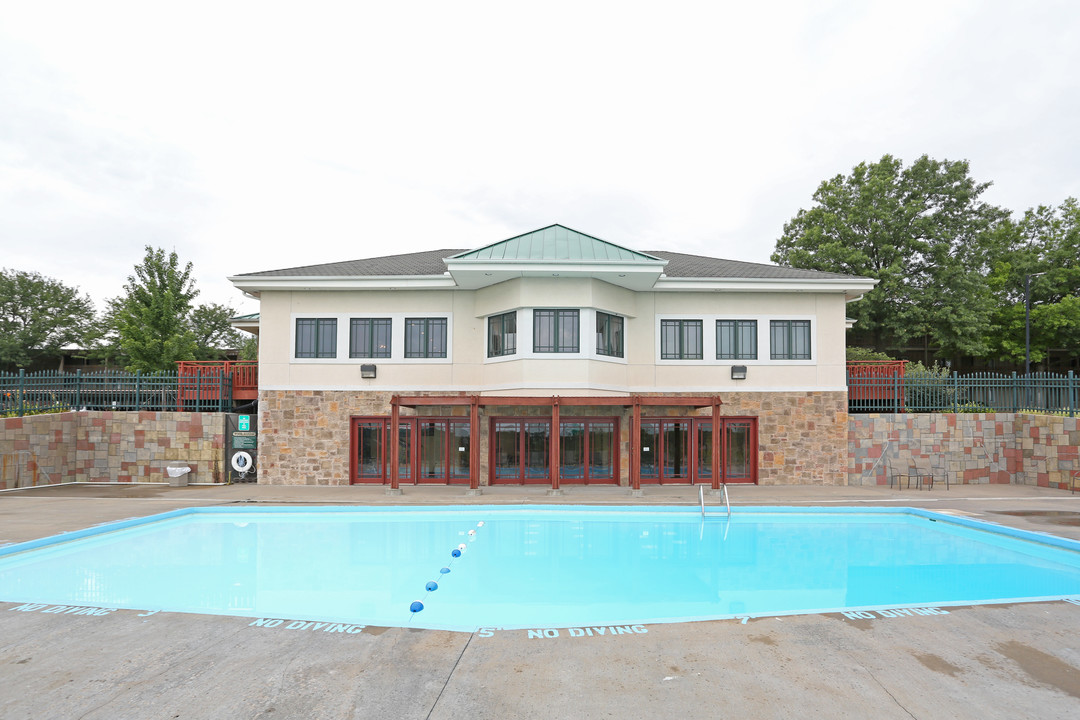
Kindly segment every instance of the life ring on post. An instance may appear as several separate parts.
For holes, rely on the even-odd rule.
[[[251,470],[253,462],[251,455],[245,451],[241,451],[236,453],[232,456],[231,465],[234,470],[239,473],[244,473]]]

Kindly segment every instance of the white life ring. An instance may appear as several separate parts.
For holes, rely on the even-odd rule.
[[[241,451],[236,453],[232,456],[231,465],[234,470],[241,473],[251,470],[253,461],[251,455],[245,451]]]

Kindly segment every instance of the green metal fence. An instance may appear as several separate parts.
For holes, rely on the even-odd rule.
[[[948,372],[890,377],[860,377],[848,371],[849,412],[1024,412],[1057,413],[1075,417],[1080,408],[1080,380],[1071,370],[1068,374],[1032,373],[1027,375],[990,373],[976,373],[963,376]]]
[[[144,410],[153,411],[170,410],[210,412],[231,410],[231,376],[227,374],[187,377],[182,380],[184,392],[180,393],[181,383],[177,371],[147,373],[110,370],[90,372],[41,371],[29,374],[22,370],[16,373],[0,371],[0,417],[77,410]]]

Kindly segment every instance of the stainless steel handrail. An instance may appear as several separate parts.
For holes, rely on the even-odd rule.
[[[722,483],[721,494],[726,506],[727,519],[730,519],[731,513],[730,501],[726,483]],[[699,485],[699,499],[701,516],[704,519],[706,515],[704,496],[704,485]]]

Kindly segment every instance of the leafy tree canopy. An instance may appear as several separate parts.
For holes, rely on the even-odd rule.
[[[224,349],[236,349],[241,347],[244,342],[239,332],[232,327],[229,321],[235,314],[235,310],[228,306],[210,303],[198,306],[190,314],[190,325],[195,337],[196,346],[195,355],[198,360],[219,360],[225,358]]]
[[[40,356],[61,357],[63,346],[71,344],[85,345],[94,328],[94,306],[88,296],[79,294],[78,289],[34,272],[0,269],[0,366],[25,367]]]
[[[146,246],[144,259],[135,268],[124,287],[126,295],[112,301],[111,313],[120,350],[127,358],[126,369],[131,370],[153,371],[174,369],[177,360],[193,360],[198,346],[197,338],[189,323],[193,299],[198,293],[191,277],[192,265],[189,261],[182,269],[176,251],[166,255],[163,249]]]
[[[877,348],[926,336],[947,353],[980,354],[986,351],[986,336],[992,312],[992,296],[986,278],[993,253],[994,230],[1009,214],[979,199],[990,183],[978,183],[970,176],[967,162],[937,161],[924,155],[907,167],[898,159],[886,154],[876,163],[859,163],[849,175],[839,175],[822,183],[813,196],[814,206],[800,212],[787,224],[771,258],[773,262],[804,268],[879,278],[878,286],[846,311],[857,320],[854,331],[855,341],[872,344]]]
[[[1045,359],[1047,348],[1065,349],[1068,357],[1080,357],[1080,203],[1069,197],[1059,207],[1043,206],[1028,210],[1020,220],[1004,222],[997,231],[988,282],[997,299],[989,342],[993,356],[1019,363],[1025,359],[1025,292],[1030,286],[1031,326],[1031,359],[1035,364]]]

